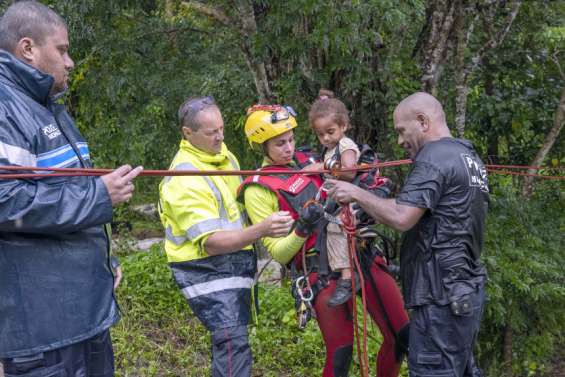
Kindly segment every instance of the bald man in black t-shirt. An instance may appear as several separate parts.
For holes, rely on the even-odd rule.
[[[409,365],[410,376],[436,376],[477,377],[483,375],[474,363],[473,350],[484,307],[484,287],[486,280],[486,271],[480,260],[488,203],[488,185],[485,167],[469,141],[451,137],[442,106],[433,96],[420,92],[407,97],[394,110],[394,125],[399,135],[398,142],[409,154],[413,161],[412,169],[397,199],[380,199],[357,187],[342,181],[328,181],[330,196],[340,203],[357,202],[364,211],[380,222],[404,232],[400,255],[402,286],[406,307],[411,310]]]

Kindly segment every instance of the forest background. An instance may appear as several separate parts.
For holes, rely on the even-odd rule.
[[[307,122],[307,111],[321,87],[332,90],[351,109],[351,137],[374,147],[386,161],[405,158],[397,144],[391,117],[395,105],[407,95],[422,89],[435,95],[444,104],[453,134],[470,139],[487,163],[545,166],[540,175],[563,175],[565,145],[562,130],[565,120],[565,1],[471,0],[298,0],[286,1],[216,0],[206,1],[142,0],[134,1],[59,0],[46,2],[65,17],[69,24],[72,56],[76,63],[65,102],[90,144],[92,157],[98,167],[115,167],[125,163],[166,170],[181,140],[176,115],[179,105],[190,95],[213,95],[225,116],[227,146],[239,157],[243,168],[256,168],[260,157],[250,152],[242,130],[245,109],[255,102],[291,104],[299,113],[298,143],[318,147]],[[565,286],[565,197],[563,181],[490,174],[492,200],[483,258],[490,272],[489,297],[478,346],[479,362],[489,376],[564,376]],[[122,249],[126,278],[118,293],[125,318],[113,331],[119,375],[144,376],[208,375],[209,340],[173,285],[160,247],[156,246],[147,254]],[[312,323],[303,333],[296,330],[292,314],[292,302],[285,288],[261,288],[262,310],[258,325],[252,329],[256,376],[299,376],[320,374],[324,354],[320,337]],[[126,204],[116,210],[116,219],[134,225],[123,232],[127,237],[138,228],[159,229],[159,224],[140,221]],[[158,180],[144,178],[136,180],[137,194],[134,202],[156,202]],[[404,167],[385,170],[400,186],[407,171]],[[373,355],[380,338],[373,327],[370,348]],[[12,1],[0,0],[0,12]]]

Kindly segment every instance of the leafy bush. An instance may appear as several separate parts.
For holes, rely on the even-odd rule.
[[[483,255],[489,274],[488,299],[479,342],[482,365],[493,376],[503,375],[510,367],[515,376],[527,376],[553,372],[548,370],[548,363],[557,343],[565,334],[565,279],[563,267],[565,263],[564,243],[565,225],[563,218],[565,211],[564,193],[560,183],[538,182],[536,196],[529,201],[525,201],[516,191],[516,186],[509,177],[493,177],[492,185],[491,208],[488,219],[486,242]]]

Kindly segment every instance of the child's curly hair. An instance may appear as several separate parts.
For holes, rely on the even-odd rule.
[[[317,100],[312,105],[309,111],[308,116],[311,127],[317,119],[331,116],[334,122],[343,127],[349,128],[350,123],[348,111],[344,103],[335,97],[335,95],[332,91],[322,88],[319,92]]]

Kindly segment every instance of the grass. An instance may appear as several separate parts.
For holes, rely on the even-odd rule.
[[[116,295],[122,311],[122,319],[112,330],[116,360],[116,377],[148,376],[210,376],[210,339],[206,330],[193,315],[173,280],[160,246],[156,245],[147,253],[131,253],[122,258],[124,279]],[[298,330],[294,315],[293,300],[286,285],[281,288],[260,286],[260,307],[258,322],[250,327],[250,339],[254,357],[253,376],[320,376],[323,368],[325,351],[320,333],[313,319],[304,331]],[[375,357],[381,338],[375,326],[371,324],[369,328],[369,346],[371,375],[374,375]],[[357,366],[352,364],[350,376],[359,374]]]

